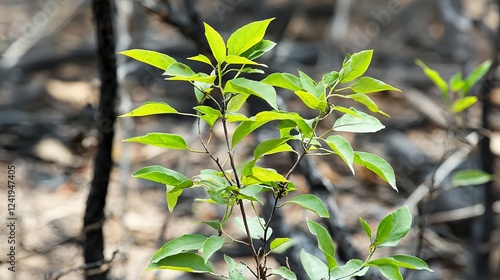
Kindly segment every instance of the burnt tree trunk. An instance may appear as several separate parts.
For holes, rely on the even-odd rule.
[[[97,44],[97,51],[98,55],[97,60],[101,83],[100,94],[100,99],[97,118],[99,134],[99,145],[95,159],[94,174],[89,195],[87,200],[84,221],[85,239],[83,244],[84,256],[86,265],[85,274],[86,279],[91,280],[106,279],[108,269],[104,268],[104,242],[103,238],[102,225],[104,218],[104,209],[108,186],[110,172],[113,164],[111,155],[114,132],[114,123],[116,118],[115,103],[117,92],[117,83],[115,49],[114,34],[114,22],[115,8],[113,0],[93,0],[92,5],[93,13],[96,26]]]

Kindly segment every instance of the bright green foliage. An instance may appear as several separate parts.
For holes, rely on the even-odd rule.
[[[448,84],[441,78],[437,72],[427,67],[424,63],[417,59],[416,63],[423,68],[425,73],[441,90],[448,109],[454,119],[458,130],[464,125],[462,117],[459,114],[477,103],[478,99],[476,96],[467,96],[469,90],[487,74],[492,64],[491,60],[486,60],[478,66],[464,79],[460,70],[450,77]],[[454,187],[473,185],[481,185],[493,180],[493,176],[480,170],[464,170],[456,172],[452,179],[452,183]]]
[[[493,176],[492,175],[480,170],[462,170],[455,173],[452,178],[452,184],[456,187],[460,186],[479,185],[484,184],[488,182],[493,180]]]
[[[337,266],[337,262],[335,259],[335,248],[331,237],[326,229],[318,223],[311,220],[307,220],[307,224],[310,232],[316,236],[318,241],[318,247],[323,253],[327,262],[328,269],[331,269]]]
[[[461,72],[456,72],[450,79],[448,83],[442,78],[438,72],[430,68],[421,61],[416,59],[416,63],[424,70],[424,72],[442,92],[444,100],[452,113],[458,113],[463,111],[473,105],[477,102],[477,97],[473,96],[466,96],[469,91],[488,71],[491,65],[491,61],[489,60],[485,61],[472,71],[470,75],[464,80]]]
[[[317,197],[313,195],[309,194],[305,194],[305,195],[298,196],[284,203],[285,204],[289,203],[293,203],[301,206],[315,213],[319,216],[323,218],[329,218],[329,214],[327,210],[320,199]]]
[[[151,65],[160,69],[165,70],[172,64],[176,62],[176,60],[169,56],[165,54],[159,53],[154,51],[138,49],[131,49],[133,50],[128,50],[120,52],[120,54],[125,55],[138,61]]]
[[[295,73],[271,73],[259,81],[241,74],[264,73],[261,68],[267,66],[254,60],[273,49],[276,44],[263,38],[273,18],[250,23],[233,32],[227,41],[213,28],[205,23],[205,35],[211,53],[192,56],[189,60],[208,65],[212,68],[209,73],[195,72],[189,65],[178,62],[170,56],[147,50],[132,50],[121,52],[126,56],[162,69],[167,80],[183,81],[192,85],[197,103],[193,108],[195,113],[180,112],[165,102],[148,102],[120,117],[134,117],[164,114],[173,114],[191,117],[198,123],[198,132],[205,123],[210,129],[209,136],[198,135],[202,149],[192,150],[182,135],[156,132],[123,140],[165,148],[205,154],[215,169],[206,168],[190,179],[176,171],[159,166],[143,167],[132,176],[166,185],[167,210],[173,211],[183,190],[195,187],[203,189],[207,196],[194,198],[197,203],[212,203],[225,209],[219,220],[201,221],[216,231],[212,236],[190,234],[171,240],[156,252],[147,269],[168,269],[217,275],[212,270],[210,259],[226,242],[239,242],[248,244],[256,261],[255,266],[246,266],[238,263],[229,256],[224,256],[228,269],[226,278],[232,280],[246,279],[242,271],[250,269],[257,279],[267,279],[269,274],[278,275],[285,279],[296,280],[297,276],[288,267],[269,268],[266,262],[269,254],[282,252],[298,243],[287,237],[276,238],[270,225],[273,216],[260,218],[255,203],[264,204],[263,194],[268,194],[274,198],[273,210],[293,204],[311,211],[321,218],[330,218],[329,214],[321,199],[311,194],[287,197],[296,188],[290,180],[291,175],[305,156],[337,155],[354,174],[354,163],[368,168],[397,190],[394,172],[388,163],[378,156],[369,153],[354,151],[349,142],[337,132],[362,133],[373,133],[385,128],[378,118],[354,108],[347,108],[337,104],[337,99],[352,99],[372,112],[387,116],[368,95],[373,92],[400,90],[373,78],[363,76],[372,61],[373,49],[347,55],[340,70],[327,73],[319,79],[300,70]],[[308,229],[315,236],[326,263],[305,251],[301,251],[300,258],[307,274],[312,279],[345,279],[365,273],[369,265],[377,266],[388,275],[392,275],[390,269],[401,266],[417,269],[425,268],[423,261],[395,256],[385,264],[369,263],[370,257],[365,261],[353,260],[342,266],[337,266],[334,242],[325,228],[315,221],[307,220]],[[393,213],[383,220],[374,238],[367,223],[361,220],[364,229],[371,241],[370,258],[377,246],[393,246],[406,234],[411,223],[411,215],[403,209]],[[236,161],[237,145],[260,127],[270,123],[275,124],[279,137],[260,142],[253,151],[252,158],[242,162]],[[305,119],[298,113],[279,110],[276,88],[293,94],[317,114],[313,119]],[[263,157],[279,153],[296,153],[297,160],[286,174],[259,165]],[[227,157],[219,160],[211,151],[212,128],[217,124],[222,124]],[[264,100],[269,106],[254,116],[247,116],[241,110],[251,95]],[[225,224],[229,221],[234,222],[246,238],[239,240],[225,233]],[[321,121],[337,117],[334,113],[339,114],[333,126],[326,131],[319,131]],[[250,216],[246,213],[244,205],[251,206],[255,213]],[[233,215],[234,206],[240,208],[241,216]],[[299,143],[300,149],[292,149],[291,141]],[[482,73],[478,73],[467,82],[463,82],[462,88]],[[227,123],[233,124],[235,128],[231,130]]]

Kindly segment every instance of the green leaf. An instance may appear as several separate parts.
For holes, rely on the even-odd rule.
[[[451,180],[453,185],[456,187],[462,186],[479,185],[484,184],[488,182],[493,180],[493,176],[490,174],[480,170],[463,170],[459,171],[456,171]]]
[[[133,50],[128,50],[120,52],[120,54],[127,56],[136,60],[153,66],[163,70],[166,70],[171,64],[176,62],[175,59],[167,55],[157,52],[148,50],[138,49],[131,49]]]
[[[307,209],[312,211],[322,218],[329,218],[329,214],[327,210],[320,199],[317,197],[313,195],[309,194],[305,194],[296,197],[282,204],[284,205],[290,203],[298,204],[299,205]]]
[[[360,111],[359,111],[354,108],[348,108],[353,111],[361,117],[357,117],[350,114],[346,114],[336,120],[332,129],[335,131],[341,131],[359,133],[365,133],[376,132],[386,127],[377,119],[377,118]]]
[[[222,64],[224,61],[226,57],[226,46],[222,37],[218,32],[209,25],[206,23],[204,23],[205,31],[205,36],[207,40],[214,58],[217,60],[218,64]]]
[[[362,260],[356,259],[350,259],[345,265],[336,267],[330,270],[330,278],[328,279],[351,279],[352,277],[359,276],[364,276],[366,272],[369,268],[367,267],[363,267],[364,262]]]
[[[239,194],[239,199],[243,198],[247,199],[251,201],[256,201],[262,204],[263,204],[259,196],[261,192],[264,187],[260,185],[254,184],[255,185],[250,185],[240,189]]]
[[[327,262],[328,269],[331,269],[337,266],[337,262],[335,259],[335,249],[334,244],[328,231],[322,226],[318,223],[311,220],[307,219],[307,224],[310,232],[317,237],[318,243],[318,247],[323,253]]]
[[[246,67],[241,70],[242,73],[253,73],[260,74],[264,74],[266,73],[262,70],[261,69],[257,69],[249,67]]]
[[[229,38],[227,42],[229,55],[239,55],[258,43],[262,40],[265,34],[267,28],[269,24],[274,18],[264,20],[252,22],[236,30]]]
[[[277,269],[272,269],[271,272],[273,275],[277,275],[281,277],[286,280],[297,280],[297,278],[294,272],[283,266],[282,266]]]
[[[429,268],[427,263],[421,259],[417,257],[408,255],[395,255],[390,257],[392,259],[396,262],[398,266],[407,268],[415,270],[426,270],[432,272],[433,272],[433,270]]]
[[[283,182],[287,182],[289,181],[280,174],[276,172],[276,170],[269,168],[264,168],[256,166],[254,166],[254,167],[248,170],[243,180],[243,183],[247,185],[253,184],[268,183]]]
[[[389,234],[385,240],[381,241],[377,240],[376,245],[378,247],[393,247],[399,244],[400,239],[404,237],[409,231],[411,227],[412,221],[412,216],[408,206],[403,206],[398,209],[385,217],[379,226],[379,228],[382,227],[382,222],[386,219],[392,219],[391,229]],[[379,230],[377,228],[377,236]],[[393,218],[386,218],[390,216]]]
[[[182,189],[174,191],[175,186],[171,186],[167,185],[166,198],[168,210],[171,214],[172,213],[178,201],[178,199],[182,193],[183,191]]]
[[[401,274],[397,265],[391,264],[387,264],[377,263],[376,260],[368,263],[368,265],[377,267],[383,276],[390,280],[403,280],[403,276]]]
[[[204,221],[200,223],[206,224],[211,227],[215,229],[216,231],[220,231],[221,227],[221,221],[219,220],[211,220],[207,221]]]
[[[302,86],[303,89],[308,92],[312,94],[319,99],[323,91],[317,88],[317,84],[313,79],[303,72],[299,70],[299,75]]]
[[[208,57],[202,54],[197,54],[199,55],[195,56],[187,58],[187,59],[204,63],[209,65],[213,67],[212,63]]]
[[[257,65],[265,67],[267,67],[268,66],[264,64],[260,64],[249,59],[248,58],[236,55],[227,55],[225,61],[228,64],[240,64],[247,65],[245,64],[252,65]]]
[[[217,236],[212,236],[205,240],[203,244],[201,251],[202,251],[205,264],[208,263],[209,258],[223,246],[224,242],[224,238]]]
[[[171,186],[189,187],[193,185],[193,182],[186,177],[182,174],[176,171],[157,165],[152,165],[154,166],[149,166],[141,168],[134,173],[131,177],[144,179],[163,184]]]
[[[333,71],[329,73],[324,75],[322,78],[323,83],[328,86],[331,86],[336,83],[339,77],[339,73],[337,71]]]
[[[250,120],[241,122],[235,129],[233,133],[232,140],[232,148],[238,143],[246,136],[261,126],[271,121],[286,120],[291,120],[295,122],[299,128],[299,130],[305,137],[309,137],[313,133],[312,129],[304,120],[300,115],[294,112],[270,111],[264,111],[259,113]]]
[[[354,116],[359,118],[363,118],[359,113],[358,115],[358,111],[352,107],[350,109],[342,106],[335,106],[334,105],[333,110],[337,111]]]
[[[452,91],[457,92],[461,90],[464,86],[465,85],[465,81],[463,81],[462,75],[462,71],[458,71],[450,78],[449,83],[450,87]]]
[[[163,269],[183,271],[188,272],[195,273],[199,273],[214,272],[210,264],[211,263],[205,263],[203,257],[194,253],[181,253],[161,259],[157,262],[151,262],[145,270],[159,269]]]
[[[180,253],[198,250],[201,248],[207,237],[199,234],[186,234],[184,235],[169,241],[160,248],[153,256],[151,262],[156,263],[170,256],[176,255]]]
[[[247,218],[248,227],[249,228],[250,234],[252,239],[263,239],[264,237],[264,228],[265,222],[263,218],[257,217]],[[239,217],[235,217],[235,222],[238,227],[242,232],[246,234],[246,231],[243,219]],[[267,231],[267,236],[264,240],[268,240],[272,234],[273,230],[269,227]]]
[[[478,100],[479,99],[475,96],[465,96],[467,97],[463,97],[455,101],[451,107],[450,106],[450,111],[454,113],[458,113],[461,112],[475,104]]]
[[[369,77],[361,77],[348,86],[353,92],[363,94],[372,93],[391,90],[401,92],[401,90],[391,86],[379,80]]]
[[[174,62],[176,63],[173,63],[167,68],[163,74],[163,75],[176,76],[184,77],[188,77],[192,76],[196,74],[188,65],[178,62]]]
[[[394,171],[388,162],[382,158],[374,154],[370,153],[355,151],[354,162],[368,169],[390,184],[394,190],[398,191],[396,184],[395,176]]]
[[[370,65],[373,53],[373,50],[365,50],[360,52],[352,54],[348,60],[342,68],[339,73],[339,77],[340,83],[346,83],[351,81],[363,75],[366,71]]]
[[[360,93],[356,93],[356,94],[347,95],[346,97],[354,100],[366,106],[370,111],[374,112],[379,113],[388,117],[389,117],[389,115],[379,109],[376,103],[365,94]]]
[[[166,103],[162,102],[146,102],[139,107],[126,114],[121,115],[118,117],[135,117],[152,115],[161,114],[172,114],[170,113],[176,114],[178,113],[175,109]]]
[[[266,101],[272,108],[276,110],[278,109],[276,97],[276,93],[275,89],[271,86],[260,82],[251,80],[244,78],[237,78],[227,82],[225,86],[224,91],[226,93],[230,92],[234,93],[238,93],[254,95]]]
[[[463,88],[462,89],[462,96],[465,96],[472,87],[483,77],[485,76],[492,64],[491,60],[487,60],[481,64],[477,67],[472,72],[465,80],[465,84]]]
[[[422,68],[424,72],[431,80],[441,91],[446,102],[448,102],[449,98],[448,93],[448,86],[444,79],[442,78],[438,72],[430,68],[426,65],[420,60],[415,60],[416,64]]]
[[[164,73],[163,75],[168,75],[173,77],[168,78],[168,80],[189,81],[193,81],[200,82],[208,84],[212,84],[216,77],[213,75],[208,75],[204,73],[195,73],[188,65],[181,63],[176,62],[171,65]]]
[[[310,108],[315,110],[319,110],[323,113],[325,113],[327,109],[328,103],[319,99],[313,94],[309,92],[299,90],[294,92],[302,101],[306,106]]]
[[[272,73],[260,82],[270,85],[282,88],[288,89],[292,91],[296,91],[301,90],[302,87],[300,79],[292,74],[288,73]]]
[[[291,240],[292,239],[285,237],[287,238],[275,238],[270,244],[270,249],[271,251],[277,248],[282,245],[283,245]]]
[[[199,116],[201,117],[200,118],[207,122],[211,128],[215,123],[222,115],[220,111],[213,108],[209,106],[201,105],[199,106],[195,106],[194,109],[199,112],[203,114]]]
[[[363,218],[359,218],[359,220],[367,236],[371,239],[372,237],[372,232],[371,228],[368,224]]]
[[[306,273],[311,280],[316,280],[329,279],[329,271],[327,266],[319,259],[313,255],[308,253],[304,250],[303,249],[300,253],[300,259]]]
[[[277,44],[269,40],[263,40],[256,44],[246,51],[239,55],[247,58],[251,60],[256,60],[254,59],[258,58],[275,47],[276,45]]]
[[[228,107],[227,111],[230,112],[235,112],[239,111],[242,106],[243,106],[250,95],[248,94],[243,94],[239,93],[241,94],[236,94],[230,98],[229,102],[228,103]]]
[[[224,254],[224,258],[228,266],[229,278],[229,280],[247,280],[247,279],[242,273],[242,271],[246,269],[246,266],[243,264],[239,264],[235,262],[232,258]]]
[[[195,96],[198,102],[198,104],[201,104],[206,94],[210,93],[212,90],[212,84],[195,81],[193,81],[194,89]]]
[[[255,148],[254,153],[254,160],[259,160],[262,156],[267,155],[275,149],[287,143],[287,141],[291,139],[289,136],[285,138],[270,139],[262,142]]]
[[[127,142],[134,142],[138,143],[147,144],[164,148],[184,150],[189,150],[185,141],[181,136],[176,134],[160,133],[149,133],[146,135],[137,137],[129,138],[122,141]]]
[[[379,244],[383,244],[387,239],[391,233],[393,226],[393,215],[389,214],[381,221],[377,229],[376,235],[374,243],[377,247]]]
[[[350,169],[353,174],[355,173],[353,166],[354,158],[354,152],[349,142],[343,137],[339,135],[332,135],[325,139],[324,140],[328,145],[346,164]]]

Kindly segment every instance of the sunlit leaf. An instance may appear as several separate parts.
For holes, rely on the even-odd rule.
[[[346,83],[351,81],[359,77],[364,74],[370,65],[373,53],[373,50],[365,50],[360,52],[352,54],[348,60],[341,69],[339,73],[339,77],[340,83]]]
[[[283,266],[282,266],[277,269],[272,269],[271,272],[273,275],[277,275],[281,277],[286,280],[297,280],[297,278],[294,272]]]
[[[359,218],[359,220],[368,238],[369,237],[371,240],[372,236],[372,232],[371,228],[366,221],[367,220],[365,220],[361,218]]]
[[[305,194],[296,197],[282,204],[284,205],[289,203],[293,203],[301,206],[307,209],[312,211],[322,218],[329,218],[329,214],[327,210],[320,199],[317,197],[313,195],[309,194]]]
[[[251,60],[256,60],[254,59],[258,58],[275,47],[276,45],[277,44],[269,40],[263,40],[256,44],[246,51],[239,55],[247,58]]]
[[[349,87],[353,92],[361,94],[365,94],[391,90],[401,92],[401,90],[391,86],[379,80],[369,77],[361,77],[349,85]]]
[[[283,245],[291,240],[290,238],[275,238],[270,244],[270,250],[273,250]]]
[[[262,40],[269,24],[274,18],[264,20],[252,22],[238,29],[232,33],[227,42],[228,50],[228,55],[239,55],[246,51],[258,43]]]
[[[303,89],[308,92],[312,94],[319,99],[320,99],[320,97],[323,92],[323,90],[317,88],[317,83],[310,77],[305,73],[299,70],[299,75],[302,86]]]
[[[205,264],[208,263],[209,258],[223,246],[224,242],[224,238],[217,236],[212,236],[205,240],[203,244],[201,251],[202,251]]]
[[[204,23],[205,31],[205,36],[207,40],[213,55],[219,64],[223,64],[221,63],[225,60],[226,54],[226,46],[222,37],[218,32],[209,25],[206,23]]]
[[[144,179],[163,184],[173,186],[185,186],[189,187],[193,185],[193,182],[186,177],[182,174],[176,171],[157,165],[152,165],[154,166],[149,166],[141,168],[134,173],[131,177]]]
[[[288,89],[292,91],[296,91],[301,90],[302,87],[300,79],[292,74],[288,73],[272,73],[260,82],[270,85],[282,88]]]
[[[433,270],[429,268],[427,263],[421,259],[417,257],[408,255],[394,255],[390,257],[390,258],[397,262],[398,266],[416,270],[426,270],[432,272],[433,272]]]
[[[268,66],[264,64],[260,64],[245,57],[240,56],[236,55],[227,55],[225,61],[228,64],[238,64],[257,65],[266,67]]]
[[[309,92],[308,92],[300,90],[294,92],[302,101],[306,106],[310,108],[315,110],[319,110],[324,113],[326,111],[328,104],[326,101],[323,101],[319,99],[313,94]]]
[[[354,158],[354,152],[349,142],[343,137],[339,135],[332,135],[325,139],[325,141],[328,145],[346,164],[350,169],[353,174],[355,173],[354,170],[353,166]]]
[[[471,74],[464,80],[465,84],[462,89],[462,96],[465,96],[472,87],[483,77],[485,76],[491,66],[492,62],[491,60],[487,60],[481,64],[473,70]]]
[[[311,220],[307,219],[307,224],[310,232],[317,237],[318,247],[323,253],[327,262],[328,269],[331,269],[337,266],[337,262],[335,258],[335,249],[334,244],[329,232],[322,226],[318,223]]]
[[[147,268],[147,270],[158,269],[176,270],[181,271],[196,273],[200,273],[213,272],[213,270],[210,263],[205,263],[204,259],[200,255],[193,253],[180,253],[162,259],[157,262],[151,262]]]
[[[120,116],[118,117],[132,117],[145,116],[159,114],[174,114],[178,113],[175,109],[168,104],[163,102],[145,102],[144,104],[128,113]]]
[[[330,270],[330,279],[343,279],[341,278],[349,279],[356,276],[364,276],[369,268],[367,267],[362,268],[364,263],[362,260],[356,259],[350,259],[346,264],[342,266],[338,266]]]
[[[393,247],[399,244],[400,239],[404,237],[409,231],[411,227],[412,221],[412,216],[408,206],[403,206],[386,216],[381,222],[377,230],[376,245],[378,247]],[[379,230],[380,232],[380,238],[379,235]]]
[[[379,156],[371,153],[362,152],[356,151],[354,157],[354,162],[359,165],[363,166],[373,172],[385,181],[389,183],[393,189],[397,191],[397,189],[394,171],[388,162]]]
[[[357,110],[353,108],[349,108],[361,117],[357,117],[349,114],[346,114],[335,121],[333,128],[334,131],[341,131],[359,133],[365,133],[376,132],[386,127],[378,120],[378,119],[363,112]]]
[[[445,101],[449,101],[448,90],[448,86],[445,80],[442,78],[438,72],[430,68],[422,62],[422,61],[418,59],[414,62],[422,68],[427,77],[430,78],[433,83],[440,89],[444,97]]]
[[[254,95],[266,101],[272,108],[276,110],[278,109],[276,93],[275,89],[271,86],[260,82],[251,80],[244,78],[237,78],[227,82],[224,89],[224,93],[237,93]]]
[[[131,49],[133,50],[128,50],[120,52],[120,54],[127,56],[136,60],[153,66],[163,70],[166,70],[171,64],[176,62],[175,59],[167,55],[157,52],[148,50],[138,49]]]
[[[454,113],[459,113],[475,104],[478,100],[479,99],[475,96],[465,96],[467,97],[463,97],[455,101],[451,107],[450,106],[450,111]]]
[[[329,271],[327,265],[326,265],[319,259],[313,255],[308,253],[304,250],[303,249],[300,253],[300,258],[302,266],[303,266],[306,273],[311,280],[318,280],[329,279]]]
[[[184,150],[189,150],[185,141],[181,136],[176,134],[160,133],[149,133],[146,135],[137,137],[129,138],[122,141],[127,142],[134,142],[138,143],[147,144],[164,148]]]
[[[455,172],[455,173],[452,178],[452,184],[456,187],[460,186],[481,185],[493,180],[493,176],[490,174],[480,170],[462,170]]]
[[[184,252],[195,251],[200,249],[207,238],[205,236],[198,234],[185,234],[166,243],[153,255],[151,262],[154,263],[158,262],[163,259],[167,257],[172,256]]]
[[[197,54],[199,55],[195,56],[187,58],[187,59],[200,62],[207,64],[211,66],[213,66],[212,63],[208,57],[202,54]]]

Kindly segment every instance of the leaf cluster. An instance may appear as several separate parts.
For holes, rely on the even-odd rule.
[[[228,267],[228,274],[219,276],[233,280],[245,279],[243,271],[248,268],[257,279],[266,279],[270,275],[279,275],[286,279],[297,279],[289,267],[269,268],[266,262],[268,254],[284,252],[294,241],[287,237],[274,237],[270,224],[273,216],[262,218],[255,207],[256,203],[264,204],[260,197],[266,192],[274,197],[273,211],[288,204],[295,204],[313,212],[322,218],[329,218],[329,213],[319,198],[310,194],[299,195],[292,198],[288,196],[295,188],[290,176],[304,156],[333,155],[340,157],[354,174],[354,163],[363,166],[376,174],[397,191],[393,168],[384,159],[374,154],[354,150],[348,141],[337,132],[366,133],[377,132],[385,127],[378,118],[354,108],[339,106],[336,101],[342,99],[351,99],[359,103],[372,112],[387,116],[369,96],[370,93],[398,89],[372,77],[363,76],[370,65],[373,49],[347,55],[340,70],[327,73],[317,80],[299,70],[297,74],[285,73],[272,73],[259,80],[242,77],[243,73],[264,74],[263,68],[268,66],[254,61],[271,50],[277,44],[263,37],[273,18],[250,23],[236,30],[226,40],[214,29],[205,22],[205,35],[211,50],[211,57],[200,54],[187,59],[208,65],[212,68],[210,73],[196,72],[188,65],[178,62],[171,56],[148,50],[134,49],[121,52],[121,54],[163,70],[167,80],[183,81],[192,84],[197,102],[194,113],[180,112],[165,102],[147,102],[121,117],[135,117],[162,114],[172,114],[192,117],[198,124],[201,149],[192,149],[182,135],[156,132],[123,140],[166,148],[204,154],[211,159],[214,167],[203,170],[191,179],[176,171],[158,165],[143,167],[131,176],[160,183],[166,185],[166,198],[169,211],[174,211],[179,197],[187,188],[202,188],[208,196],[195,199],[200,203],[211,203],[224,207],[225,211],[220,220],[202,221],[217,232],[209,237],[196,234],[187,234],[170,241],[157,251],[147,269],[167,269],[214,274],[209,258],[226,243],[239,242],[249,246],[256,262],[254,269],[237,263],[229,256],[224,257]],[[318,246],[324,254],[326,264],[307,252],[302,252],[300,256],[305,269],[311,279],[343,279],[364,273],[369,266],[376,266],[382,271],[392,271],[394,267],[406,267],[416,269],[426,268],[422,260],[408,256],[399,256],[371,261],[352,260],[343,266],[336,265],[334,244],[326,230],[317,222],[307,220],[310,232],[318,238]],[[370,257],[377,247],[394,245],[408,232],[411,221],[410,213],[403,208],[386,217],[382,222],[370,248]],[[271,122],[276,122],[280,137],[264,141],[257,145],[251,158],[244,162],[237,162],[235,158],[236,146],[258,128]],[[297,113],[278,109],[276,87],[295,94],[309,108],[317,112],[317,116],[311,119],[304,118]],[[278,153],[297,153],[297,160],[287,174],[281,174],[273,169],[260,166],[259,162],[263,157]],[[218,123],[223,127],[227,152],[227,158],[218,158],[209,150],[213,127]],[[273,110],[264,110],[253,116],[248,116],[243,113],[242,107],[251,95],[266,101]],[[245,236],[245,241],[234,238],[224,230],[224,226],[231,218]],[[342,114],[326,132],[318,132],[319,123],[325,119],[334,117],[334,112]],[[233,217],[233,207],[240,207],[242,217]],[[201,133],[202,124],[211,129],[208,137]],[[296,151],[290,144],[291,140],[299,142],[301,149]],[[253,215],[246,214],[244,204],[250,205],[254,211]],[[368,225],[363,223],[370,240],[372,237]],[[382,273],[390,279],[397,279],[390,272]],[[253,240],[260,240],[261,248],[255,248]],[[234,124],[235,128],[230,133],[228,123]],[[208,106],[206,100],[211,100],[212,106]]]

